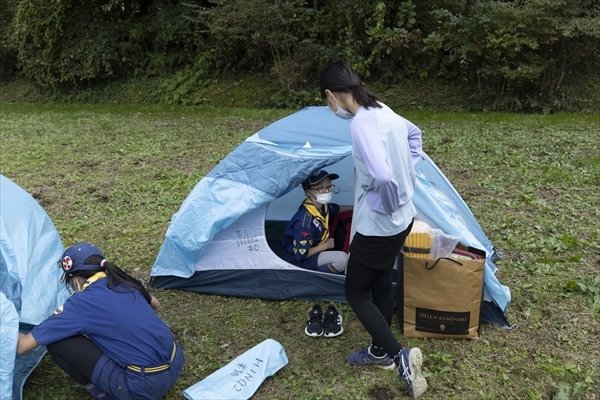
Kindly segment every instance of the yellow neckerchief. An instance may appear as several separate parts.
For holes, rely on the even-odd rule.
[[[98,280],[107,276],[107,275],[105,272],[101,271],[99,272],[98,272],[86,280],[81,290],[82,291],[84,290],[94,282]]]
[[[320,221],[324,228],[323,236],[319,244],[324,243],[329,237],[329,218],[328,205],[324,203],[324,217],[321,213],[314,205],[310,197],[308,197],[304,200],[303,205],[311,215],[319,221]]]

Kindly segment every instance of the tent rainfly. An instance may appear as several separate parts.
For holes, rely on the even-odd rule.
[[[62,272],[55,262],[60,259],[64,250],[60,236],[46,213],[33,197],[5,176],[0,175],[0,372],[0,399],[21,400],[24,382],[46,353],[46,348],[41,346],[24,355],[16,355],[18,332],[26,333],[53,313],[68,297],[67,288],[59,283]]]
[[[299,186],[314,170],[327,167],[327,171],[339,174],[333,201],[340,204],[352,204],[354,176],[349,121],[335,117],[327,107],[308,107],[275,122],[246,139],[215,167],[194,187],[170,222],[165,239],[151,271],[153,288],[174,288],[211,294],[277,300],[291,299],[345,302],[343,276],[303,270],[285,262],[281,257],[282,230],[305,196]],[[499,257],[466,204],[448,180],[427,155],[415,164],[416,186],[413,200],[418,211],[417,218],[451,235],[460,237],[461,244],[485,250],[487,255],[484,283],[483,321],[509,327],[506,311],[510,301],[510,290],[497,280],[495,262]]]

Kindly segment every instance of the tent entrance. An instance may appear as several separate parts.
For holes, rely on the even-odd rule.
[[[285,252],[282,246],[283,234],[287,225],[287,221],[274,220],[265,220],[265,234],[267,242],[272,252],[276,254],[279,258],[284,259]]]
[[[271,249],[279,258],[283,259],[284,255],[284,251],[282,247],[283,234],[288,222],[294,215],[305,198],[304,189],[299,185],[288,193],[272,201],[268,204],[265,216],[265,234],[268,244]],[[353,204],[354,168],[352,157],[346,157],[340,161],[325,168],[329,173],[339,174],[339,178],[332,182],[336,188],[334,192],[332,202],[343,205],[349,205]]]

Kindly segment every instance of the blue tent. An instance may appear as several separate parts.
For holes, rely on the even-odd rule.
[[[195,186],[171,221],[163,244],[151,271],[153,288],[173,288],[213,294],[277,300],[290,299],[346,302],[343,285],[345,277],[299,269],[282,260],[280,249],[283,229],[304,198],[300,185],[314,170],[327,167],[327,171],[339,174],[333,201],[340,204],[353,204],[353,168],[348,121],[335,117],[327,107],[309,107],[288,116],[262,129],[239,145]],[[418,218],[449,234],[460,237],[462,244],[485,250],[487,254],[484,288],[483,320],[507,327],[508,323],[505,313],[510,301],[510,290],[498,282],[494,263],[498,255],[467,206],[451,184],[426,154],[415,166],[417,178],[414,202],[418,210]]]
[[[64,250],[60,237],[49,217],[33,197],[9,179],[0,174],[0,371],[0,399],[21,399],[23,386],[27,378],[40,361],[47,350],[42,345],[28,354],[16,356],[18,332],[27,333],[46,318],[69,297],[65,286],[59,283],[62,272],[57,263]]]

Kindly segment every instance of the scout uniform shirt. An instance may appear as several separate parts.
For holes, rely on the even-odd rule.
[[[100,272],[87,280],[93,282],[83,290],[75,293],[50,317],[32,330],[32,335],[40,345],[47,345],[75,335],[86,335],[110,358],[122,367],[129,365],[144,366],[155,366],[169,363],[172,355],[174,339],[169,327],[160,319],[139,290],[132,291],[130,287],[118,286],[111,290],[108,286],[104,272]]]
[[[325,204],[323,207],[323,214],[316,209],[309,198],[307,198],[293,217],[288,224],[284,232],[284,237],[282,245],[286,252],[284,260],[292,264],[306,269],[317,270],[318,255],[307,258],[308,250],[312,247],[316,246],[323,242],[330,236],[329,227],[329,222],[332,217],[339,212],[340,206],[334,203]]]

